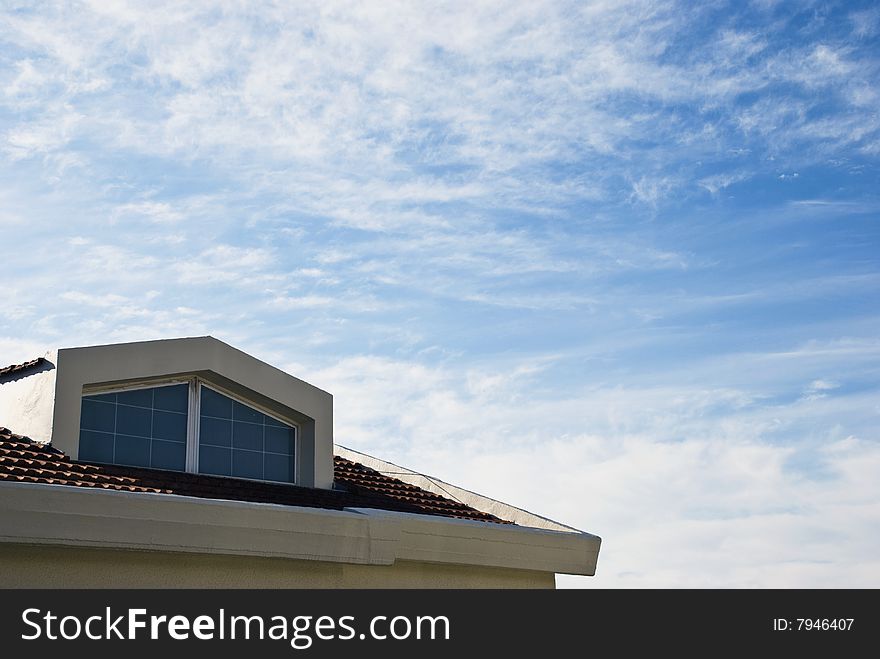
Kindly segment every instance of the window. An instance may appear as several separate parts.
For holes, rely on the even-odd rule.
[[[80,434],[80,459],[115,464],[178,470],[184,470],[186,459],[188,384],[165,386],[86,396],[82,399]]]
[[[295,429],[251,407],[202,385],[200,397],[199,440],[199,472],[204,473],[234,476],[244,478],[289,482],[294,481],[294,459]]]
[[[295,482],[296,427],[258,409],[254,406],[204,383],[198,379],[176,382],[82,395],[79,458],[85,461],[183,471],[289,483]],[[198,423],[188,423],[192,417]]]

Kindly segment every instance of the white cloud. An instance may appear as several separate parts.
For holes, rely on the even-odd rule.
[[[808,401],[815,400],[826,397],[828,392],[840,387],[840,383],[819,379],[815,379],[805,388],[802,399]]]
[[[333,305],[336,301],[332,297],[309,295],[296,297],[290,296],[278,297],[271,300],[269,304],[274,307],[287,310],[296,309],[303,309],[327,307]]]
[[[23,363],[45,354],[47,351],[56,346],[42,344],[38,341],[22,339],[6,336],[0,336],[0,368],[11,365]]]
[[[5,152],[12,160],[17,160],[47,153],[57,150],[66,145],[72,138],[83,117],[65,107],[63,111],[58,111],[54,117],[14,128],[8,131],[5,136]]]
[[[77,291],[68,291],[61,295],[62,298],[75,303],[98,307],[115,307],[127,303],[128,299],[122,296],[113,294],[97,295],[90,294]]]
[[[839,409],[809,409],[819,401],[795,401],[784,406],[742,390],[689,387],[673,384],[676,374],[667,374],[668,385],[652,388],[592,387],[552,401],[537,395],[547,363],[523,363],[503,371],[459,370],[366,356],[344,360],[329,368],[310,372],[310,380],[335,393],[337,441],[541,513],[604,537],[598,577],[588,580],[560,579],[561,585],[595,586],[690,587],[857,587],[871,583],[871,576],[880,577],[872,548],[880,538],[860,532],[877,519],[880,490],[870,474],[880,463],[880,453],[870,421],[859,427],[869,435],[834,439],[829,422],[844,417]],[[806,414],[809,423],[826,434],[823,442],[803,443],[783,430]],[[837,384],[816,378],[807,389],[830,392]],[[807,470],[791,468],[791,460],[807,456],[814,466]],[[750,369],[740,356],[739,368]]]
[[[541,194],[550,204],[566,202],[566,196],[606,199],[617,192],[607,179],[614,173],[633,180],[633,199],[652,208],[688,181],[653,175],[650,162],[634,160],[631,142],[668,133],[676,118],[650,109],[654,101],[684,103],[711,109],[730,107],[733,96],[781,83],[850,94],[854,126],[871,119],[869,100],[876,92],[872,65],[856,51],[830,43],[814,43],[804,50],[769,48],[766,36],[722,26],[703,60],[658,62],[662,53],[690,30],[689,15],[674,3],[645,1],[568,6],[553,2],[424,7],[401,2],[366,8],[356,3],[226,6],[218,13],[205,6],[89,2],[11,18],[6,35],[26,53],[5,85],[9,103],[18,103],[27,89],[35,108],[46,107],[7,132],[9,155],[20,158],[63,148],[76,138],[114,148],[163,157],[212,159],[215,167],[225,164],[251,181],[293,195],[310,212],[327,215],[342,223],[378,231],[399,224],[401,217],[430,219],[413,211],[412,204],[460,202],[516,207]],[[794,123],[762,106],[726,117],[777,142],[799,138],[821,139],[827,131],[854,131],[850,126],[815,127],[805,114],[813,102],[805,102]],[[590,185],[553,187],[552,165],[581,160],[585,151],[608,157],[590,171]],[[429,165],[470,170],[464,178],[423,171]],[[133,82],[152,91],[133,104],[125,89]],[[689,145],[701,151],[716,147],[718,132]],[[664,148],[658,157],[688,160],[693,154]],[[638,112],[619,101],[628,94],[643,101]],[[257,154],[263,171],[248,171]],[[870,16],[859,14],[852,20],[868,26]],[[770,107],[784,105],[787,99],[769,98]],[[103,95],[103,104],[92,103],[95,94]]]
[[[880,10],[875,8],[853,12],[850,16],[853,26],[853,31],[856,36],[860,38],[867,38],[876,34],[880,28]]]
[[[702,187],[714,195],[722,191],[728,187],[747,179],[749,175],[745,173],[732,173],[730,174],[719,174],[703,178],[697,183]]]
[[[208,248],[199,253],[174,262],[173,268],[180,282],[187,285],[225,284],[233,282],[237,285],[251,285],[258,282],[275,281],[281,276],[270,272],[275,258],[271,250],[260,248],[245,248],[222,244]]]
[[[114,211],[114,217],[123,219],[132,216],[141,216],[158,223],[172,223],[180,221],[183,217],[182,213],[174,208],[168,203],[164,202],[146,201],[129,203],[118,206]]]

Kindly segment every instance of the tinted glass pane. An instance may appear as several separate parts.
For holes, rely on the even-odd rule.
[[[166,386],[155,389],[154,394],[154,408],[158,410],[173,411],[182,413],[186,413],[188,409],[188,392],[189,388],[187,384],[178,384],[180,385]]]
[[[202,416],[209,416],[228,419],[232,419],[232,400],[206,387],[201,387],[200,410]]]
[[[124,465],[150,467],[150,448],[151,442],[148,438],[134,437],[116,434],[116,441],[114,463]]]
[[[233,401],[233,419],[239,421],[246,421],[263,425],[264,419],[264,415],[260,412],[249,407],[237,401]]]
[[[116,410],[116,433],[143,437],[147,438],[151,438],[152,414],[152,410],[138,407],[132,407],[125,405],[117,405]]]
[[[264,479],[268,480],[286,482],[293,482],[294,478],[294,460],[293,456],[283,456],[275,454],[267,453],[264,456]]]
[[[84,398],[82,402],[81,413],[81,429],[93,430],[113,433],[115,428],[116,405],[114,404],[91,399]]]
[[[293,428],[286,428],[266,426],[265,431],[265,450],[269,452],[280,453],[293,456],[295,443],[294,442],[295,436]]]
[[[236,421],[233,424],[233,447],[261,451],[263,450],[263,425]]]
[[[109,393],[105,394],[99,394],[91,395],[87,396],[88,399],[114,403],[116,402],[116,393]]]
[[[232,422],[228,420],[218,419],[203,416],[200,420],[200,428],[199,441],[200,445],[208,445],[230,447],[232,444]]]
[[[172,440],[182,442],[186,442],[187,426],[187,416],[184,414],[154,410],[152,414],[152,437],[155,439],[161,439]]]
[[[220,475],[231,475],[231,449],[222,448],[207,446],[200,446],[199,453],[199,469],[200,473]]]
[[[244,478],[259,479],[263,479],[263,455],[261,452],[241,450],[232,450],[232,457],[233,462],[232,471],[232,475],[238,477]]]
[[[114,439],[114,435],[110,433],[97,432],[85,430],[81,430],[80,434],[79,453],[79,460],[106,463],[113,463]]]
[[[152,408],[153,400],[153,389],[138,389],[117,393],[117,403],[147,408]]]
[[[186,447],[185,443],[154,440],[152,443],[151,464],[153,468],[165,469],[181,471],[185,470],[186,456]]]
[[[254,408],[203,386],[201,390],[201,410],[199,444],[199,471],[203,473],[230,475],[237,477],[292,482],[294,478],[293,459],[295,444],[295,431],[293,427],[271,418]]]
[[[149,388],[84,396],[81,405],[79,460],[185,471],[187,427],[188,384],[176,384]]]
[[[286,428],[289,428],[290,426],[269,416],[265,416],[266,425],[270,426],[274,426]]]

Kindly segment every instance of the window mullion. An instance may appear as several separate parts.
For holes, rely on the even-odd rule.
[[[198,379],[195,378],[190,381],[189,390],[187,432],[186,471],[192,473],[198,473],[199,422],[200,418],[200,389],[201,385]]]

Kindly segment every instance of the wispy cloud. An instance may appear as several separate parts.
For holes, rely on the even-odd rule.
[[[783,47],[727,21],[692,45],[706,50],[707,58],[675,56],[674,44],[704,18],[704,11],[680,11],[673,2],[645,2],[565,6],[555,2],[424,9],[405,4],[370,8],[355,4],[247,7],[143,7],[127,3],[73,3],[42,12],[19,12],[10,18],[4,36],[22,52],[5,83],[5,98],[17,109],[25,89],[39,89],[50,104],[31,107],[7,133],[7,147],[18,159],[69,147],[71,141],[176,158],[222,160],[236,168],[259,154],[268,167],[248,175],[278,191],[280,173],[287,187],[305,175],[313,190],[333,187],[351,192],[315,197],[309,210],[366,228],[384,228],[407,204],[466,200],[481,205],[522,203],[529,197],[552,190],[553,164],[562,161],[588,168],[595,180],[588,194],[614,195],[613,176],[622,175],[633,181],[634,198],[651,206],[687,183],[684,178],[653,175],[650,162],[633,160],[634,144],[680,129],[680,111],[661,105],[686,103],[709,113],[702,122],[715,128],[684,151],[669,150],[669,142],[656,155],[682,161],[696,150],[705,158],[721,138],[730,144],[756,131],[778,144],[803,139],[863,139],[823,116],[806,118],[819,103],[815,91],[837,95],[866,134],[876,132],[869,105],[861,108],[854,95],[872,93],[877,62],[854,48],[834,41]],[[132,82],[154,93],[135,104],[125,91]],[[495,196],[515,171],[518,190],[503,200]],[[767,100],[738,108],[737,96],[762,92]],[[787,84],[803,90],[803,95],[772,91]],[[869,15],[855,14],[857,25],[868,26]],[[376,206],[394,204],[383,214]],[[725,118],[717,111],[732,105]]]
[[[838,383],[824,380],[818,379],[813,381],[806,387],[802,399],[810,401],[826,397],[828,392],[841,387]]]
[[[488,488],[505,500],[546,513],[606,536],[599,576],[568,585],[630,586],[791,586],[807,583],[816,586],[862,586],[861,579],[877,576],[871,541],[857,529],[880,494],[867,466],[880,459],[871,416],[859,419],[848,414],[876,396],[877,391],[843,393],[824,409],[815,405],[818,398],[802,397],[793,378],[754,388],[685,385],[686,373],[670,374],[655,387],[598,384],[550,399],[541,393],[569,357],[560,355],[552,362],[525,362],[495,373],[426,367],[416,363],[364,357],[350,359],[313,374],[321,384],[337,394],[337,441],[364,450],[370,449],[431,474],[442,473],[456,482],[479,490]],[[815,378],[805,391],[826,392],[841,388],[835,383]],[[736,368],[747,371],[758,367],[760,356],[741,355]],[[800,432],[805,426],[827,429],[811,439]],[[676,548],[659,562],[656,547]],[[705,364],[721,378],[732,376],[716,366]],[[782,562],[787,568],[772,576],[770,566]],[[809,569],[817,561],[825,564],[824,573]]]

